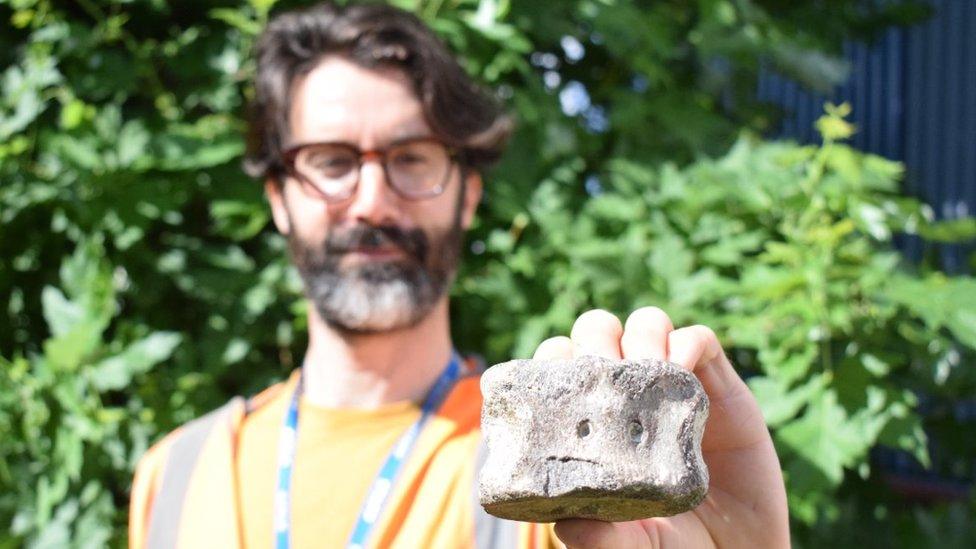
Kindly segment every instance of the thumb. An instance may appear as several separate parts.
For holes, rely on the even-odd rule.
[[[601,549],[624,548],[657,549],[661,546],[637,521],[631,522],[614,523],[583,519],[568,519],[555,523],[555,533],[568,549]]]

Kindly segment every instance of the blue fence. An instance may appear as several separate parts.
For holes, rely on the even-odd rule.
[[[851,43],[845,47],[845,56],[852,66],[849,79],[827,96],[808,92],[796,83],[767,71],[759,78],[758,93],[760,99],[780,106],[786,115],[773,135],[810,143],[818,140],[813,123],[822,114],[824,101],[852,103],[852,121],[859,127],[852,144],[858,148],[906,163],[906,190],[929,204],[939,219],[954,219],[976,215],[976,0],[932,0],[934,17],[914,27],[890,29],[871,44]],[[909,500],[934,501],[966,499],[973,479],[943,478],[924,470],[909,454],[892,448],[876,447],[871,455],[890,488]],[[975,267],[966,263],[976,247],[970,244],[940,247],[943,268],[952,273],[971,272]],[[931,415],[935,406],[976,411],[976,399],[934,403],[923,397],[922,415]],[[910,259],[918,260],[926,250],[918,238],[899,237],[897,244]],[[943,452],[938,438],[932,436],[929,449],[934,458]],[[974,414],[961,421],[974,422]]]
[[[808,92],[795,83],[771,73],[762,74],[758,87],[759,98],[783,107],[786,116],[776,134],[810,143],[817,139],[813,126],[826,101],[839,102],[848,101],[854,106],[853,119],[859,130],[853,141],[857,148],[905,162],[907,171],[906,190],[926,201],[939,219],[954,219],[976,215],[976,0],[932,0],[934,17],[917,26],[888,30],[871,44],[851,43],[844,49],[852,69],[850,79],[828,96]],[[947,271],[956,273],[971,270],[966,260],[974,248],[970,246],[946,246],[941,257]],[[923,251],[919,240],[905,238],[898,243],[909,257],[918,258]]]

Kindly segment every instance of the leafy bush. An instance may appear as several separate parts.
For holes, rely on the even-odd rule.
[[[932,468],[923,421],[916,409],[920,394],[970,395],[976,379],[966,367],[976,347],[976,280],[908,269],[890,243],[899,231],[941,238],[971,238],[976,232],[974,219],[951,227],[932,223],[929,209],[897,193],[902,166],[834,142],[853,131],[843,119],[847,106],[831,109],[819,122],[826,138],[823,147],[758,142],[744,136],[724,158],[698,161],[682,169],[669,164],[661,168],[620,160],[609,164],[597,195],[573,209],[568,182],[578,179],[579,163],[566,164],[565,173],[542,182],[531,199],[518,232],[497,228],[488,240],[489,266],[483,274],[465,280],[464,290],[488,302],[492,327],[522,324],[521,332],[496,331],[487,343],[527,356],[543,336],[568,330],[578,311],[593,306],[608,307],[622,315],[642,305],[655,304],[672,313],[676,324],[703,323],[717,330],[762,405],[783,465],[800,543],[805,528],[839,520],[838,490],[846,483],[882,484],[872,471],[868,451],[878,443],[910,452],[922,463]],[[964,457],[976,449],[969,441],[935,470],[973,472]],[[896,500],[867,498],[857,504],[896,505]]]
[[[493,174],[455,293],[455,334],[460,348],[482,352],[492,361],[523,354],[589,306],[625,310],[652,302],[667,308],[679,323],[702,322],[717,328],[763,402],[787,471],[798,540],[842,540],[836,525],[867,516],[903,539],[970,534],[958,523],[959,509],[897,513],[869,467],[867,450],[875,441],[910,450],[926,461],[924,429],[943,433],[959,427],[952,417],[918,417],[912,395],[943,400],[972,392],[972,316],[964,308],[972,281],[903,269],[889,246],[892,232],[915,232],[938,239],[966,234],[967,226],[932,225],[920,205],[897,195],[898,166],[833,143],[821,148],[740,140],[723,159],[690,161],[729,150],[743,127],[763,131],[774,115],[752,97],[757,67],[764,61],[810,84],[828,85],[844,76],[844,64],[833,55],[848,34],[902,19],[906,2],[784,2],[775,0],[625,1],[397,0],[426,19],[461,56],[466,68],[497,88],[521,121],[511,152]],[[284,8],[299,2],[213,0],[173,3],[154,0],[0,0],[0,18],[11,23],[0,32],[0,279],[0,407],[0,494],[0,546],[123,545],[130,468],[150,441],[238,393],[250,393],[281,377],[299,362],[304,342],[304,303],[256,183],[238,169],[254,38],[274,5]],[[930,463],[935,470],[971,476],[972,443],[945,438],[957,445]],[[823,128],[845,128],[837,114]]]
[[[35,543],[40,546],[65,547],[72,539],[93,547],[105,544],[112,534],[111,526],[116,513],[112,492],[123,489],[113,471],[131,471],[137,458],[147,447],[151,431],[152,412],[136,397],[125,397],[119,392],[129,387],[132,379],[170,357],[182,337],[177,333],[157,331],[143,335],[144,329],[121,329],[109,338],[106,332],[117,313],[117,293],[123,283],[105,263],[99,242],[82,242],[60,268],[60,280],[66,293],[50,285],[42,292],[42,308],[52,336],[43,342],[44,355],[7,361],[0,358],[0,422],[8,436],[0,450],[4,488],[0,503],[5,514],[14,512],[10,533],[15,536],[36,532]]]

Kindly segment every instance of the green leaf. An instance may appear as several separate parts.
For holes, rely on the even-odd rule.
[[[694,256],[688,249],[683,239],[675,234],[665,234],[656,239],[647,261],[647,265],[651,272],[669,282],[674,283],[689,276],[694,266]]]
[[[590,200],[587,204],[587,213],[599,219],[624,222],[641,220],[646,214],[644,204],[629,197],[616,194],[607,193],[596,197]]]
[[[97,364],[87,372],[87,377],[94,388],[100,392],[122,389],[127,386],[135,376],[143,374],[159,363],[169,358],[182,339],[180,334],[173,332],[156,332],[130,344],[119,354],[106,359]]]
[[[221,21],[238,30],[248,35],[257,36],[261,31],[261,24],[245,15],[236,9],[230,8],[218,8],[208,11],[210,17],[216,20]],[[263,13],[267,13],[267,11],[274,2],[273,0],[252,0],[252,4],[261,4],[261,8],[264,9]]]
[[[851,416],[838,402],[837,395],[833,390],[824,391],[818,399],[812,401],[804,414],[798,419],[781,427],[777,433],[777,439],[800,460],[813,466],[821,472],[832,487],[838,486],[843,479],[843,471],[864,460],[868,451],[875,443],[880,433],[892,417],[884,391],[876,387],[868,387],[867,406]]]
[[[71,332],[75,327],[86,319],[87,312],[78,304],[68,300],[60,290],[47,285],[42,292],[42,306],[45,319],[49,328],[54,336],[62,336]]]
[[[812,400],[822,398],[822,392],[827,385],[827,376],[819,375],[810,378],[807,382],[793,389],[789,389],[783,381],[767,376],[750,378],[747,384],[760,405],[767,424],[770,428],[779,427],[794,418],[798,412]]]
[[[156,133],[151,147],[156,158],[156,168],[169,171],[185,171],[218,166],[240,157],[244,150],[244,143],[240,129],[234,126],[232,120],[225,116],[214,115],[198,119],[192,124],[174,124],[164,132]]]
[[[0,141],[5,141],[16,133],[22,131],[46,109],[47,103],[41,94],[48,88],[61,81],[62,76],[56,67],[56,60],[52,57],[29,55],[22,61],[22,65],[11,65],[0,77],[0,88],[2,95],[0,102]]]
[[[54,368],[62,371],[73,372],[96,350],[101,342],[101,337],[105,328],[105,323],[86,316],[81,320],[72,324],[70,331],[47,340],[43,342],[44,356]]]
[[[872,441],[863,440],[859,431],[851,427],[848,414],[837,402],[836,394],[832,391],[825,391],[819,399],[811,403],[806,412],[797,420],[783,426],[777,433],[777,439],[800,458],[817,468],[834,487],[842,482],[844,468],[853,465],[858,458],[864,455]]]
[[[907,308],[920,318],[932,329],[946,328],[960,341],[971,348],[976,349],[976,300],[976,279],[965,277],[948,278],[942,275],[932,275],[923,279],[917,279],[904,275],[898,275],[890,278],[881,292],[881,297]]]
[[[855,133],[856,129],[854,125],[846,121],[845,117],[849,115],[851,111],[850,105],[846,103],[839,106],[835,106],[828,103],[825,107],[827,113],[819,118],[816,123],[816,128],[826,141],[840,141],[848,139]]]
[[[249,3],[262,18],[267,16],[272,7],[276,4],[278,0],[248,0]]]
[[[123,125],[119,134],[117,154],[119,166],[124,168],[132,165],[143,156],[146,154],[148,145],[150,141],[150,135],[144,126],[140,121],[131,121]]]
[[[229,341],[222,355],[221,360],[226,364],[233,364],[241,361],[251,349],[251,345],[244,339],[235,337]]]
[[[857,205],[853,212],[854,217],[861,227],[877,240],[884,241],[890,240],[891,234],[887,215],[883,209],[868,203],[862,203]]]
[[[890,371],[890,365],[873,354],[866,353],[861,356],[861,361],[866,370],[876,377],[885,377]]]
[[[964,242],[976,239],[976,218],[970,217],[950,220],[948,220],[924,224],[919,228],[918,233],[927,240],[949,243]]]
[[[210,215],[214,218],[217,230],[221,234],[238,241],[245,240],[252,238],[257,234],[267,225],[270,218],[270,213],[266,204],[262,202],[258,202],[235,200],[217,200],[210,203]]]
[[[739,264],[746,254],[755,254],[768,237],[762,231],[751,231],[746,233],[729,235],[721,237],[715,243],[703,249],[701,253],[702,260],[721,266],[733,266]]]
[[[98,143],[89,135],[77,138],[66,134],[56,136],[51,140],[53,152],[68,160],[78,168],[85,170],[96,172],[102,171],[106,163],[98,148]]]
[[[77,128],[83,120],[86,108],[85,103],[78,99],[73,99],[63,106],[61,111],[59,123],[62,128],[66,130],[71,130]]]

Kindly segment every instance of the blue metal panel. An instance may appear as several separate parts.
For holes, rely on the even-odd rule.
[[[906,167],[906,190],[927,202],[938,218],[951,219],[976,215],[976,0],[931,0],[935,15],[928,21],[910,28],[890,29],[873,44],[847,43],[843,51],[852,68],[850,77],[826,97],[798,90],[797,85],[769,72],[760,76],[759,98],[780,106],[787,116],[773,135],[811,143],[817,138],[812,128],[826,98],[835,103],[849,101],[853,106],[852,120],[859,128],[851,143],[860,149],[904,162]],[[947,500],[967,498],[970,482],[933,478],[905,451],[879,447],[872,450],[872,458],[881,470],[925,483],[925,489]],[[976,245],[926,246],[918,238],[899,235],[895,242],[907,257],[916,261],[933,252],[939,252],[943,268],[952,273],[972,271],[976,266],[966,263]],[[936,462],[944,451],[937,438],[929,439],[928,450]],[[919,394],[921,414],[929,414],[926,394]],[[976,401],[956,401],[955,406],[976,410]],[[972,421],[973,413],[964,421]]]
[[[967,91],[962,102],[963,108],[963,119],[965,126],[961,138],[961,142],[968,145],[969,149],[963,149],[962,175],[960,180],[963,186],[963,203],[967,205],[966,215],[971,216],[976,215],[976,160],[975,156],[976,142],[976,100],[973,96],[976,85],[976,2],[964,2],[967,9],[963,17],[965,24],[963,39],[967,43],[963,57],[965,62],[961,72],[965,75],[963,89]]]
[[[856,148],[906,162],[906,189],[926,201],[940,219],[951,219],[976,215],[976,0],[932,0],[935,16],[923,23],[907,29],[889,29],[873,44],[851,43],[845,44],[844,53],[852,68],[850,78],[827,97],[804,91],[795,83],[769,72],[760,75],[758,98],[779,105],[787,114],[774,135],[811,143],[816,137],[812,127],[826,99],[838,103],[849,100],[854,108],[852,119],[859,129],[851,142]],[[966,258],[973,250],[971,246],[947,246],[941,250],[944,267],[951,272],[967,271]],[[917,238],[899,238],[898,244],[909,257],[917,259],[926,252]]]
[[[961,171],[961,143],[963,120],[960,99],[965,92],[961,86],[962,57],[960,56],[962,39],[961,33],[963,1],[946,2],[944,8],[947,30],[941,33],[946,60],[944,71],[945,86],[941,91],[944,125],[944,160],[943,165],[944,193],[941,197],[942,211],[940,216],[951,219],[956,217],[960,196],[961,182],[959,178]],[[951,253],[946,255],[947,268],[951,271],[959,271],[963,267],[962,260],[958,253]]]
[[[923,137],[926,117],[923,108],[918,108],[924,96],[923,85],[928,79],[928,75],[924,74],[926,45],[930,39],[925,26],[908,33],[907,40],[910,54],[907,59],[906,70],[912,76],[905,78],[907,124],[906,129],[906,143],[904,159],[907,170],[907,186],[913,193],[921,196],[921,174],[928,173],[927,167],[929,156],[923,149],[923,144],[927,142]],[[922,255],[922,247],[919,239],[907,239],[906,253],[915,260]]]
[[[886,121],[885,136],[885,146],[882,151],[883,155],[890,158],[904,158],[904,149],[902,137],[904,133],[904,113],[903,109],[904,85],[903,71],[904,59],[904,33],[898,28],[886,34],[884,48],[889,52],[887,59],[885,86],[892,93],[888,93],[884,113],[881,117]]]

